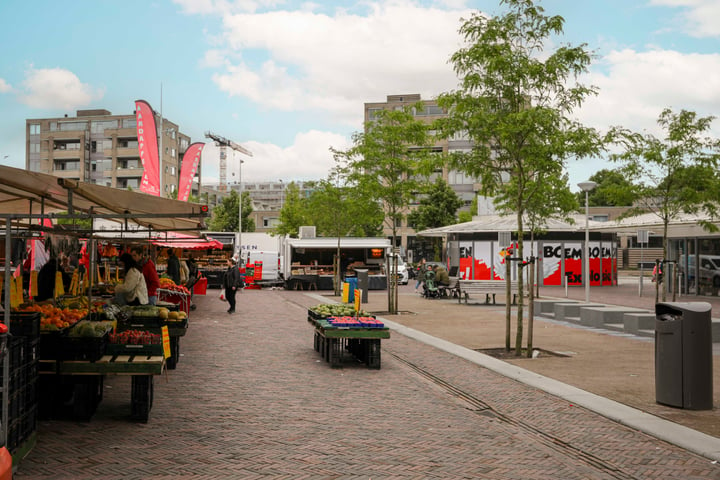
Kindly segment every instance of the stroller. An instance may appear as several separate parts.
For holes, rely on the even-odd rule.
[[[435,282],[435,272],[430,267],[426,270],[423,275],[423,291],[422,295],[427,298],[436,298],[440,296],[440,293]]]

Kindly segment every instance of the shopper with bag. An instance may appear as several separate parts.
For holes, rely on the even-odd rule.
[[[237,290],[241,285],[241,278],[239,270],[234,259],[235,258],[227,258],[227,265],[228,267],[223,277],[223,284],[225,300],[229,303],[229,309],[226,311],[231,314],[235,312],[236,302],[235,296]],[[222,293],[221,298],[222,300]]]

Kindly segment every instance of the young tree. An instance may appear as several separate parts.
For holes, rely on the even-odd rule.
[[[307,200],[300,195],[300,190],[295,182],[292,182],[285,188],[283,205],[280,212],[279,224],[273,229],[273,233],[277,235],[288,235],[293,238],[297,238],[301,226],[313,224],[309,219],[307,204]]]
[[[461,78],[461,89],[440,95],[438,103],[448,111],[448,117],[440,120],[437,129],[446,137],[462,131],[474,142],[472,151],[455,155],[451,162],[454,167],[481,180],[481,194],[492,197],[500,211],[511,212],[517,217],[518,257],[523,258],[524,216],[535,196],[546,199],[556,195],[558,186],[549,181],[562,177],[567,158],[593,156],[599,149],[598,135],[571,118],[572,113],[587,97],[596,93],[595,88],[576,83],[576,77],[587,71],[592,56],[585,46],[561,45],[551,52],[545,48],[546,41],[553,35],[562,33],[564,20],[561,16],[544,16],[544,9],[531,0],[501,0],[508,10],[503,15],[489,18],[477,12],[459,28],[468,45],[451,56],[455,71]],[[523,307],[521,302],[517,310],[516,354],[521,355],[523,328]],[[521,268],[518,272],[518,295],[523,298],[523,272]],[[508,277],[507,295],[511,293]]]
[[[240,197],[234,189],[229,195],[223,198],[221,203],[215,206],[208,224],[209,228],[214,231],[220,231],[227,232],[238,231],[238,221],[240,210],[238,202]],[[242,192],[242,232],[251,232],[255,231],[255,225],[254,221],[250,216],[253,210],[250,196],[248,192]]]
[[[397,229],[407,212],[409,203],[415,192],[419,191],[423,181],[433,170],[437,160],[430,152],[431,138],[428,125],[416,119],[413,114],[413,108],[423,109],[424,105],[420,103],[397,110],[382,110],[377,112],[374,119],[366,123],[364,132],[354,134],[353,138],[354,146],[346,151],[333,151],[340,158],[344,159],[347,163],[349,174],[348,179],[367,196],[368,201],[375,201],[382,205],[384,213],[384,221],[391,233],[392,246],[397,246]],[[397,284],[393,280],[396,276],[396,270],[391,270],[388,280],[388,311],[394,314],[397,310]]]
[[[416,231],[440,227],[452,224],[457,222],[457,211],[463,205],[463,201],[441,177],[438,177],[433,184],[428,185],[423,188],[422,193],[425,195],[420,199],[418,207],[411,211],[408,215],[408,222]],[[436,254],[439,252],[442,240],[438,237],[435,238],[435,250]]]
[[[633,132],[621,127],[615,127],[606,135],[606,140],[620,146],[623,152],[610,155],[612,159],[621,164],[619,173],[635,183],[634,192],[637,196],[636,207],[628,211],[626,215],[648,212],[654,213],[663,222],[663,260],[667,260],[667,235],[669,223],[680,214],[703,212],[713,218],[717,216],[717,201],[720,190],[720,180],[717,169],[720,158],[720,140],[705,136],[715,117],[699,117],[695,112],[682,110],[678,114],[667,108],[659,115],[658,124],[665,132],[665,137],[660,139],[648,133],[642,134]],[[708,231],[718,230],[711,221],[701,222]],[[662,300],[666,300],[666,289],[662,289]]]

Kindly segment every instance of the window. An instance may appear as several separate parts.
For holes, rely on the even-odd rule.
[[[183,151],[187,150],[187,149],[189,146],[189,142],[186,138],[182,138],[180,141],[180,150]]]
[[[29,128],[30,132],[30,135],[39,135],[41,127],[40,124],[30,124]]]
[[[71,122],[59,122],[58,125],[60,131],[68,131],[87,130],[87,122],[69,121]]]
[[[175,148],[171,148],[171,157],[174,158],[176,157],[176,150]]]
[[[124,118],[126,119],[122,119],[122,128],[136,128],[137,124],[137,122],[136,118]]]
[[[118,121],[114,120],[107,120],[103,121],[91,121],[91,133],[104,133],[105,129],[113,129],[117,128]]]
[[[40,151],[40,144],[38,143],[30,143],[29,148],[30,153],[39,153]]]

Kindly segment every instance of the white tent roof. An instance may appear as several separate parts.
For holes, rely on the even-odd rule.
[[[354,237],[340,237],[340,244],[341,248],[390,248],[390,240],[382,237],[370,237],[366,238]],[[319,249],[336,248],[338,244],[338,237],[317,237],[315,238],[309,238],[297,239],[291,238],[287,241],[290,246],[294,248]]]

